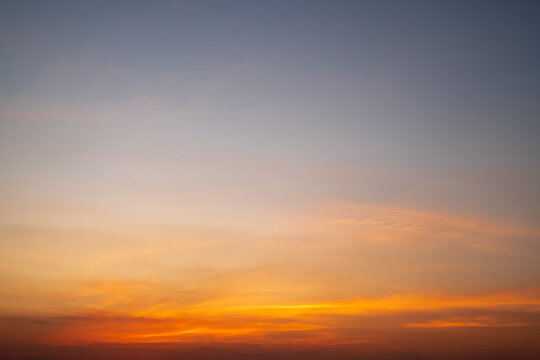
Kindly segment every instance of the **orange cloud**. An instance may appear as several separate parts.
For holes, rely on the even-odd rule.
[[[502,322],[497,319],[483,317],[483,318],[468,319],[464,318],[452,318],[444,320],[430,320],[424,323],[411,323],[405,324],[406,327],[427,328],[459,327],[493,327],[491,326],[500,327],[529,326],[533,325],[528,323],[522,322]]]
[[[537,326],[538,324],[521,319],[503,317],[497,312],[513,310],[534,314],[540,312],[540,287],[513,292],[488,294],[481,296],[467,296],[443,294],[433,295],[395,295],[371,299],[362,299],[346,302],[332,302],[301,304],[251,304],[237,300],[238,305],[231,305],[230,300],[224,299],[174,307],[172,303],[147,308],[136,302],[122,301],[126,306],[126,312],[94,312],[87,315],[70,318],[59,328],[41,337],[42,342],[57,344],[74,344],[103,342],[124,343],[181,342],[203,342],[207,341],[260,343],[297,341],[303,343],[317,342],[338,343],[376,341],[375,334],[397,327],[419,328],[456,327],[488,327]],[[439,314],[458,313],[464,311],[483,313],[487,312],[491,315],[474,315],[439,318]],[[359,319],[378,319],[381,321],[364,321],[363,329],[353,324]],[[427,318],[422,321],[413,321]]]

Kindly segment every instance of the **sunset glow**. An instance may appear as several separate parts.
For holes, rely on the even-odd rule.
[[[0,0],[0,282],[0,359],[239,360],[540,359],[540,69],[540,3],[532,1],[317,0],[125,1]]]

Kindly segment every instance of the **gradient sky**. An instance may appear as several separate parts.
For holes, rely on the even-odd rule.
[[[540,120],[540,3],[535,1],[259,1],[2,1],[0,7],[0,345],[6,358],[175,358],[250,358],[258,356],[283,359],[432,357],[470,358],[535,358],[540,355]]]

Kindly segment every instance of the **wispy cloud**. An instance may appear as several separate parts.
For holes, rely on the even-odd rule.
[[[502,293],[492,293],[474,296],[467,296],[452,294],[410,294],[332,302],[312,303],[262,303],[254,305],[248,299],[224,297],[190,303],[183,302],[181,292],[176,299],[158,299],[163,293],[159,286],[149,284],[105,283],[98,292],[79,294],[87,299],[86,310],[76,315],[35,317],[35,321],[46,323],[36,341],[58,344],[161,342],[204,342],[208,341],[266,343],[270,342],[285,343],[296,340],[306,343],[321,341],[361,343],[365,341],[384,341],[376,336],[391,329],[411,328],[540,326],[540,321],[535,314],[540,310],[539,288],[523,289]],[[343,336],[342,330],[347,328],[348,336]],[[147,297],[152,292],[157,296]]]
[[[402,241],[442,243],[450,241],[460,242],[470,247],[487,251],[509,251],[512,246],[511,241],[522,240],[540,239],[540,229],[504,223],[499,221],[492,221],[402,208],[363,204],[333,204],[325,207],[311,218],[306,218],[307,223],[319,230],[355,236],[358,240],[377,242]],[[500,241],[505,239],[510,241]]]

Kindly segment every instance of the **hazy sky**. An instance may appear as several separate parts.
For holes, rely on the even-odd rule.
[[[540,331],[540,60],[539,1],[265,1],[0,1],[0,316],[3,348],[24,344],[177,343],[254,344],[360,346],[353,352],[377,352],[391,342],[399,353],[432,354],[454,345],[427,346],[449,336],[464,347],[523,356],[540,353],[540,347],[527,345]]]

